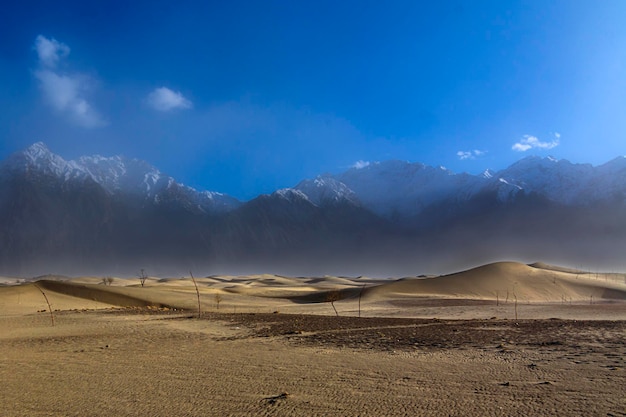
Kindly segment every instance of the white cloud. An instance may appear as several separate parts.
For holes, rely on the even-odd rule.
[[[460,160],[474,159],[483,155],[487,152],[479,150],[474,150],[472,151],[458,151],[457,154]]]
[[[166,87],[160,87],[151,92],[148,96],[147,101],[150,106],[159,111],[165,112],[177,109],[187,109],[192,108],[192,102],[184,97],[180,92],[174,91]]]
[[[370,162],[368,161],[358,160],[360,161],[356,161],[351,167],[357,169],[362,169],[370,165]]]
[[[64,74],[55,69],[60,59],[69,55],[70,47],[53,39],[48,39],[40,34],[36,39],[34,47],[38,54],[40,70],[34,71],[34,75],[38,80],[45,99],[54,109],[68,117],[74,124],[88,128],[92,128],[107,125],[100,114],[91,106],[86,97],[88,91],[92,89],[94,82],[91,78],[80,73],[70,74]]]
[[[69,76],[61,75],[49,70],[35,71],[35,76],[40,82],[42,90],[46,99],[52,107],[58,111],[66,114],[78,125],[89,128],[101,126],[105,124],[101,117],[91,106],[83,96],[84,92],[89,89],[91,83],[89,79],[76,76]]]
[[[516,143],[512,146],[512,150],[520,152],[524,152],[531,149],[535,148],[542,149],[551,149],[559,145],[560,134],[555,133],[555,139],[550,142],[544,142],[540,141],[537,137],[530,135],[524,135],[523,139]]]
[[[55,38],[48,39],[41,35],[38,35],[35,41],[34,47],[37,52],[40,64],[45,67],[51,68],[55,68],[60,59],[69,55],[70,49],[67,45],[59,42]]]

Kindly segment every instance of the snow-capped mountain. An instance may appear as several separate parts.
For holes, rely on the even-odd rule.
[[[10,172],[35,173],[67,181],[92,181],[100,186],[111,195],[125,195],[152,201],[158,204],[177,199],[189,209],[193,209],[209,212],[220,212],[229,211],[237,207],[241,204],[237,199],[221,193],[205,191],[201,192],[177,182],[146,162],[136,159],[129,159],[121,156],[103,157],[99,155],[89,156],[83,156],[76,160],[67,161],[50,151],[43,142],[37,142],[23,151],[14,154],[0,165],[0,172]]]
[[[511,201],[522,195],[537,195],[556,203],[568,205],[582,205],[624,197],[626,193],[626,157],[622,156],[597,167],[587,164],[574,164],[566,160],[529,156],[500,171],[486,170],[480,176],[453,172],[443,167],[433,167],[422,164],[395,160],[372,163],[362,168],[352,168],[342,173],[321,175],[313,179],[305,179],[292,188],[277,190],[276,194],[288,200],[303,198],[318,206],[324,206],[341,203],[364,207],[378,215],[388,218],[403,218],[415,216],[430,206],[444,203],[461,205],[484,193],[496,193],[498,202]],[[186,206],[209,212],[226,212],[234,210],[242,204],[237,199],[218,192],[199,191],[179,183],[146,162],[121,156],[103,157],[98,155],[81,157],[77,160],[67,161],[50,151],[41,141],[20,152],[16,153],[0,164],[0,170],[6,172],[36,172],[68,181],[91,180],[112,195],[120,194],[138,196],[159,203],[176,199]]]
[[[345,184],[329,175],[321,175],[312,180],[304,180],[295,186],[295,190],[302,192],[311,202],[319,206],[332,205],[342,203],[350,203],[356,205],[361,205],[356,193]]]
[[[387,218],[398,217],[410,217],[422,211],[428,206],[446,201],[464,201],[474,194],[484,182],[482,178],[466,174],[455,174],[443,167],[433,167],[422,164],[394,160],[374,163],[362,168],[353,168],[333,178],[346,185],[365,206],[377,214]]]
[[[575,164],[565,160],[558,160],[551,157],[541,158],[534,156],[530,156],[495,174],[491,181],[495,178],[500,182],[500,191],[507,190],[507,198],[513,198],[518,194],[532,194],[539,195],[555,203],[570,206],[585,206],[601,202],[608,202],[618,200],[624,201],[624,194],[626,190],[626,157],[621,157],[602,165],[595,167],[590,164]]]
[[[509,202],[523,195],[536,195],[558,204],[581,206],[618,198],[626,193],[626,157],[620,157],[596,168],[589,164],[574,164],[568,161],[530,156],[498,172],[487,170],[480,175],[457,174],[442,167],[432,167],[421,164],[401,161],[389,161],[371,164],[361,168],[353,168],[341,174],[302,181],[295,188],[303,192],[318,205],[322,199],[336,199],[345,198],[354,203],[359,203],[381,216],[391,218],[414,216],[430,206],[443,203],[460,205],[466,204],[481,194],[496,193],[498,202]]]
[[[573,164],[565,160],[557,160],[553,158],[541,158],[532,156],[521,160],[497,174],[501,183],[505,183],[517,188],[518,192],[529,193],[536,193],[544,196],[552,201],[564,204],[579,204],[585,201],[600,199],[605,197],[590,188],[590,184],[597,176],[593,167],[589,164]]]
[[[332,266],[353,266],[360,273],[375,270],[406,274],[415,265],[451,264],[453,259],[475,263],[511,256],[569,263],[592,257],[596,263],[604,259],[623,259],[622,248],[626,246],[626,157],[620,157],[597,167],[549,158],[528,157],[500,171],[487,170],[479,175],[452,172],[448,169],[401,161],[385,161],[335,174],[325,174],[243,203],[224,194],[194,189],[179,183],[144,161],[119,157],[87,156],[68,161],[50,151],[43,143],[37,143],[0,162],[0,273],[48,273],[53,266],[56,272],[125,270],[147,266],[186,271],[192,265],[209,268],[263,268],[278,272],[297,271],[304,266],[316,273],[329,273]]]

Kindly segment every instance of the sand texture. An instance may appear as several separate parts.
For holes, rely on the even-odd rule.
[[[73,278],[48,276],[39,280],[16,283],[13,278],[2,278],[0,289],[0,416],[223,416],[228,415],[329,416],[444,415],[457,416],[626,415],[626,283],[620,274],[590,274],[541,264],[525,265],[506,261],[442,277],[385,280],[341,277],[219,276],[195,278],[200,292],[200,318],[195,287],[190,278],[148,279],[142,288],[140,281],[115,278],[106,284],[98,277]],[[52,305],[54,325],[44,295]]]

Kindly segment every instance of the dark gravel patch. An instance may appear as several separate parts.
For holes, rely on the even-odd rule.
[[[590,346],[598,346],[622,348],[626,345],[626,321],[581,321],[552,319],[544,320],[448,320],[426,319],[334,317],[330,316],[275,314],[212,314],[205,318],[225,321],[250,329],[253,337],[274,337],[283,338],[293,343],[308,345],[325,345],[358,349],[393,350],[485,348],[495,347],[505,351],[513,346],[542,347],[552,349],[583,349]]]

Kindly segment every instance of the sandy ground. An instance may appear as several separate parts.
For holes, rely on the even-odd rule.
[[[413,415],[490,416],[569,415],[626,416],[626,286],[621,275],[589,276],[576,272],[510,263],[499,263],[444,277],[385,281],[333,277],[297,278],[266,276],[198,278],[202,315],[197,317],[197,296],[191,279],[149,279],[143,288],[137,280],[114,279],[108,286],[99,278],[55,278],[0,287],[0,415],[7,416],[193,416],[256,415],[351,416]],[[54,310],[54,327],[42,291]]]

